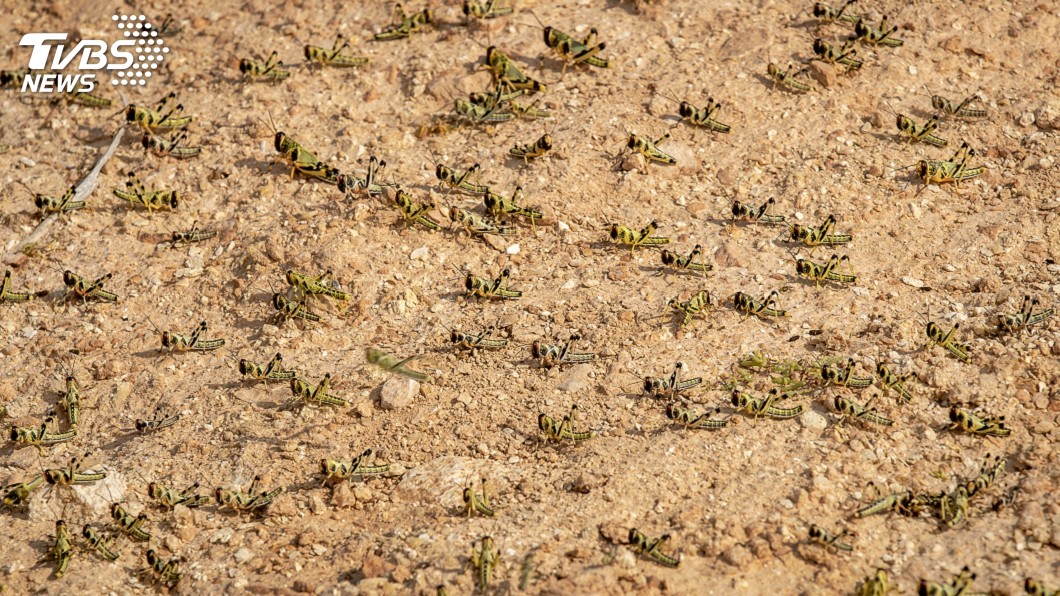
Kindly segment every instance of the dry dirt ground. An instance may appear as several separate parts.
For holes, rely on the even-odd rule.
[[[809,2],[664,2],[641,9],[614,0],[526,2],[515,15],[466,29],[458,5],[434,3],[436,28],[399,42],[363,41],[388,21],[390,7],[380,2],[217,2],[124,6],[156,18],[172,11],[183,26],[159,75],[126,99],[146,104],[173,90],[195,121],[187,131],[203,155],[185,162],[145,155],[131,134],[107,167],[86,209],[61,218],[30,255],[14,258],[14,287],[51,292],[30,304],[3,304],[0,397],[14,424],[38,424],[57,403],[67,370],[82,384],[83,418],[75,441],[43,449],[2,447],[4,482],[15,482],[88,452],[87,468],[109,472],[103,483],[35,492],[26,512],[3,512],[0,583],[10,592],[136,592],[147,545],[121,538],[115,564],[97,557],[78,538],[68,573],[58,581],[43,558],[60,515],[78,535],[84,522],[106,527],[112,500],[148,514],[153,549],[184,559],[177,592],[429,593],[443,583],[453,595],[475,590],[468,564],[471,543],[492,535],[501,556],[490,591],[516,591],[527,555],[530,593],[845,593],[879,567],[907,594],[924,578],[947,582],[965,565],[978,574],[973,588],[1015,595],[1028,575],[1060,586],[1060,457],[1060,339],[1056,317],[1020,336],[993,337],[996,314],[1015,312],[1024,293],[1053,308],[1060,302],[1060,239],[1057,153],[1060,4],[1039,1],[863,2],[856,8],[897,23],[904,47],[859,50],[865,67],[802,96],[770,88],[765,64],[807,60],[814,35],[835,41],[847,30],[813,23]],[[847,421],[837,436],[831,400],[838,393],[864,402],[873,392],[831,388],[791,398],[809,409],[800,420],[743,419],[718,432],[671,427],[662,404],[639,394],[639,378],[668,373],[678,359],[705,384],[687,395],[697,410],[730,412],[727,381],[763,395],[771,385],[762,374],[741,380],[735,362],[756,349],[778,359],[854,358],[863,376],[880,360],[918,376],[909,405],[881,395],[876,407],[896,422],[889,430]],[[403,226],[382,199],[345,200],[333,186],[293,179],[274,160],[268,114],[278,127],[342,170],[360,175],[373,154],[415,198],[475,208],[479,198],[439,192],[431,156],[454,167],[482,163],[482,180],[505,194],[518,183],[547,219],[501,243]],[[2,116],[2,235],[8,253],[40,220],[25,189],[56,195],[86,174],[123,118],[112,111],[23,101],[17,91],[3,91]],[[489,79],[477,66],[488,43],[499,45],[550,87],[539,103],[556,117],[417,138],[416,127]],[[776,196],[775,212],[813,226],[832,213],[855,240],[843,248],[860,280],[855,287],[815,286],[796,277],[785,228],[729,225],[733,199],[757,205]],[[968,521],[950,529],[932,518],[885,515],[854,519],[853,512],[872,497],[866,483],[927,493],[949,490],[992,453],[1005,457],[1005,473],[971,504]],[[83,38],[110,36],[108,2],[18,2],[0,24],[4,69],[25,66],[17,40],[28,31],[78,31]],[[257,474],[262,487],[287,489],[261,517],[203,507],[166,512],[148,503],[146,483],[246,488]],[[311,274],[330,269],[352,295],[348,308],[315,301],[325,321],[276,323],[270,301],[288,267]],[[329,46],[339,32],[373,62],[355,70],[295,68],[279,85],[241,82],[237,59],[277,51],[286,64],[300,64],[303,43]],[[287,384],[243,385],[235,365],[240,357],[263,362],[277,352],[313,384],[330,372],[333,393],[353,402],[349,409],[289,408]],[[715,270],[706,276],[656,275],[659,252],[622,250],[605,242],[611,221],[639,228],[654,219],[680,252],[700,243]],[[949,148],[899,142],[889,106],[923,121],[932,113],[925,86],[955,100],[980,92],[988,118],[942,123]],[[669,298],[686,298],[703,286],[721,300],[740,289],[759,297],[775,289],[790,317],[764,322],[720,306],[680,333],[665,314]],[[545,23],[582,35],[597,27],[613,68],[569,67],[549,56],[529,7]],[[960,187],[921,187],[908,164],[945,157],[967,140],[989,171]],[[367,346],[381,346],[433,375],[412,400],[380,401],[385,372],[364,363]],[[131,168],[151,187],[169,187],[187,194],[179,208],[149,216],[112,196]],[[321,485],[319,459],[352,457],[368,447],[393,473],[331,487]],[[539,411],[559,418],[575,403],[596,437],[580,445],[542,445],[536,432]],[[93,277],[110,271],[118,305],[64,303],[59,266]],[[1012,436],[988,439],[946,430],[951,403],[1004,416]],[[202,319],[229,344],[215,353],[159,353],[160,328],[188,333]],[[531,341],[560,342],[580,332],[577,349],[601,354],[596,362],[547,370],[530,359]],[[678,122],[677,104],[666,96],[719,101],[732,134],[715,134]],[[463,297],[464,273],[496,277],[506,266],[523,299],[488,304]],[[447,349],[449,328],[471,331],[492,325],[512,341],[507,349],[465,357]],[[667,569],[619,545],[631,526],[655,537],[669,533],[681,568]],[[678,166],[644,165],[621,157],[626,131],[661,137]],[[462,515],[462,484],[479,475],[494,484],[495,518]],[[924,345],[928,317],[972,344],[970,364]],[[853,553],[834,553],[806,542],[809,524],[856,532]],[[552,131],[552,154],[528,165],[507,157],[508,148]],[[173,248],[162,240],[196,221],[221,233],[203,244]],[[179,423],[154,435],[129,432],[136,419],[180,412]]]

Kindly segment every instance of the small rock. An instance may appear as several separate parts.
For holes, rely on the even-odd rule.
[[[412,403],[414,397],[418,394],[420,387],[419,383],[415,380],[402,377],[390,377],[383,385],[380,392],[380,404],[383,409],[388,410],[393,410],[405,407]]]
[[[490,234],[482,236],[485,243],[487,244],[492,248],[500,252],[505,252],[507,248],[507,244],[502,237]]]
[[[266,243],[266,255],[275,262],[283,262],[285,259],[285,253],[278,237],[272,237]]]
[[[514,255],[519,254],[521,249],[520,244],[516,243],[508,247],[505,252],[510,255]]]
[[[412,251],[410,255],[410,259],[413,260],[426,261],[429,255],[429,250],[427,246],[422,246]]]
[[[718,181],[722,184],[730,187],[736,183],[737,179],[735,171],[731,168],[723,168],[717,172]]]
[[[332,491],[331,502],[332,505],[339,508],[344,508],[349,507],[356,503],[356,499],[352,490],[348,482],[344,482],[335,486],[334,490]]]
[[[214,543],[227,544],[232,538],[234,533],[233,529],[229,527],[225,527],[220,529],[209,538],[209,542]]]
[[[241,564],[246,562],[253,558],[253,553],[249,549],[245,548],[240,548],[233,554],[234,558],[237,562]]]
[[[309,507],[312,513],[319,515],[326,511],[326,506],[322,499],[318,495],[313,495],[310,499]]]
[[[809,69],[810,75],[819,82],[823,87],[828,88],[835,86],[837,79],[834,66],[821,61],[814,60],[810,62]]]
[[[133,384],[126,382],[120,382],[115,391],[113,402],[117,402],[120,403],[127,399],[131,395],[133,388]]]
[[[394,564],[387,561],[378,555],[372,554],[368,554],[365,558],[361,570],[362,573],[365,578],[371,578],[380,577],[386,575],[394,568]]]
[[[621,170],[626,172],[636,170],[643,170],[646,166],[646,159],[639,153],[631,153],[624,158],[620,165]]]
[[[812,409],[808,409],[799,417],[799,421],[803,428],[814,430],[824,430],[827,426],[827,421],[824,416]]]
[[[566,223],[562,221],[557,221],[556,226],[557,232],[561,234],[572,231],[571,230],[570,226]]]
[[[576,393],[588,388],[589,384],[587,377],[587,373],[588,367],[582,366],[573,366],[567,374],[567,377],[556,386],[558,390],[566,392]]]
[[[921,288],[925,286],[924,282],[918,279],[911,277],[907,276],[903,276],[901,279],[902,283],[915,288]]]
[[[314,544],[311,548],[312,552],[317,556],[321,556],[327,552],[327,547],[320,544]]]
[[[749,564],[752,560],[751,552],[744,546],[739,544],[731,547],[722,553],[721,557],[723,561],[735,567],[742,568]]]
[[[733,267],[746,267],[749,260],[749,256],[746,250],[742,247],[734,242],[726,242],[716,253],[714,257],[715,262],[719,265]]]

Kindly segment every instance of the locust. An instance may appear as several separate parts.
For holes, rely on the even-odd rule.
[[[853,42],[847,42],[838,48],[819,38],[815,38],[813,42],[812,48],[815,54],[828,63],[846,66],[848,72],[862,68],[863,62],[855,58],[857,51],[853,46]]]
[[[240,359],[238,367],[244,381],[248,379],[259,381],[279,380],[280,381],[292,379],[296,377],[296,372],[292,370],[285,370],[282,365],[282,355],[278,352],[264,367],[246,359]]]
[[[309,310],[304,295],[300,301],[294,301],[287,298],[279,293],[274,293],[272,300],[272,304],[274,308],[278,313],[278,317],[284,320],[295,319],[301,319],[313,322],[319,322],[322,320],[320,316]]]
[[[834,399],[834,406],[837,412],[842,414],[838,423],[848,417],[861,421],[884,426],[893,426],[893,421],[878,414],[875,408],[869,408],[874,398],[870,399],[866,404],[862,405],[842,396],[838,395]]]
[[[381,475],[389,472],[391,467],[387,464],[381,465],[370,465],[366,463],[373,453],[373,449],[367,449],[361,454],[349,461],[325,459],[320,460],[320,469],[326,483],[334,479],[343,480],[357,476]]]
[[[843,538],[854,535],[846,529],[838,534],[833,534],[821,527],[815,524],[811,524],[808,534],[811,541],[825,547],[836,551],[841,550],[849,552],[853,552],[853,548],[848,542],[844,542]]]
[[[215,499],[218,509],[229,508],[239,512],[252,512],[262,510],[274,501],[277,496],[284,492],[284,487],[279,487],[270,491],[264,491],[254,494],[261,476],[256,476],[246,492],[221,488],[215,490]]]
[[[153,133],[160,129],[168,129],[183,128],[193,121],[194,117],[183,115],[183,105],[176,102],[176,93],[171,93],[161,99],[154,109],[133,104],[126,106],[125,111],[127,124],[134,124],[140,127],[143,131]]]
[[[714,300],[707,289],[701,289],[693,295],[686,301],[680,301],[676,298],[670,299],[666,305],[671,309],[673,309],[680,318],[679,327],[682,329],[690,324],[695,316],[700,313],[709,310],[714,303]]]
[[[893,511],[908,514],[913,513],[916,509],[917,500],[913,493],[907,490],[894,493],[881,494],[874,483],[869,484],[874,488],[876,488],[877,496],[873,501],[857,510],[854,515],[857,518]]]
[[[766,211],[775,204],[775,199],[771,197],[757,209],[744,204],[737,200],[734,201],[731,209],[733,222],[744,221],[750,221],[756,223],[762,223],[772,225],[783,224],[786,218],[782,215],[777,215],[767,214]]]
[[[468,334],[453,330],[450,333],[450,340],[453,345],[458,348],[467,350],[484,349],[502,349],[508,345],[509,340],[504,338],[493,338],[492,334],[496,327],[492,325],[477,334]]]
[[[838,245],[847,243],[852,241],[852,235],[848,234],[839,234],[833,233],[833,229],[836,222],[835,216],[830,214],[822,224],[818,227],[804,226],[797,223],[792,226],[789,237],[791,241],[800,242],[806,246],[813,247],[824,245]]]
[[[948,584],[933,582],[923,579],[920,580],[917,592],[919,596],[974,596],[979,593],[972,592],[969,588],[976,578],[976,574],[970,572],[968,566],[964,566],[959,574],[954,577],[952,581]]]
[[[360,66],[368,63],[370,59],[363,57],[358,57],[342,54],[342,51],[350,47],[348,40],[343,35],[339,34],[330,50],[317,46],[306,44],[304,47],[304,55],[306,60],[312,65],[316,65],[322,67],[326,65],[340,67],[349,67]]]
[[[596,433],[592,431],[575,431],[576,417],[578,410],[578,406],[573,404],[570,411],[560,422],[543,413],[539,413],[538,420],[538,427],[546,441],[558,441],[569,440],[574,443],[581,442],[595,437]]]
[[[465,276],[465,292],[467,296],[473,296],[490,299],[500,299],[505,300],[522,298],[523,291],[510,289],[509,282],[511,272],[506,267],[497,278],[492,280],[485,278],[478,277],[470,273]]]
[[[601,68],[609,68],[609,61],[598,56],[607,47],[604,42],[597,43],[598,32],[596,28],[591,28],[589,34],[580,41],[553,27],[547,26],[543,30],[543,38],[546,45],[569,64],[586,64]]]
[[[394,373],[419,382],[426,382],[430,380],[430,376],[425,373],[408,368],[406,364],[420,357],[416,355],[401,359],[390,355],[377,348],[367,348],[366,353],[366,361],[377,366],[387,372]]]
[[[418,224],[431,231],[436,231],[440,229],[440,224],[431,217],[429,213],[434,207],[433,202],[423,203],[424,204],[416,203],[412,197],[403,190],[398,189],[395,198],[395,206],[401,211],[403,224],[406,228],[411,223]]]
[[[0,302],[28,302],[36,297],[35,293],[21,292],[16,292],[11,290],[11,280],[12,272],[6,269],[3,280],[0,284]]]
[[[435,174],[437,179],[452,190],[460,190],[472,195],[480,195],[485,192],[489,192],[489,186],[477,184],[473,182],[481,168],[480,164],[476,163],[459,175],[456,170],[440,163],[436,165]]]
[[[928,337],[928,347],[936,344],[940,346],[956,358],[964,362],[970,362],[971,360],[969,344],[959,342],[954,339],[954,336],[959,327],[959,323],[955,323],[951,329],[945,332],[934,322],[929,322],[926,327],[926,333]]]
[[[683,100],[679,101],[678,112],[682,121],[685,121],[695,126],[707,129],[714,132],[727,133],[731,132],[731,126],[718,121],[714,116],[722,107],[721,102],[715,102],[712,97],[708,97],[706,103],[703,107],[697,107],[691,103]]]
[[[512,91],[523,90],[534,93],[547,91],[546,86],[525,74],[506,53],[494,46],[490,46],[487,50],[484,60],[484,64],[489,70],[493,78],[493,83],[502,89]]]
[[[1010,315],[997,315],[997,333],[1019,333],[1032,325],[1040,324],[1044,322],[1054,314],[1054,309],[1051,308],[1035,313],[1034,308],[1039,305],[1039,301],[1036,297],[1032,300],[1029,295],[1025,295],[1020,309],[1016,314]],[[4,299],[2,293],[0,293],[0,299]]]
[[[855,24],[864,18],[860,15],[845,12],[849,7],[858,0],[847,0],[838,10],[822,2],[815,2],[813,9],[813,15],[827,23],[840,23]]]
[[[173,232],[171,241],[174,248],[179,244],[188,244],[201,242],[216,237],[217,230],[201,229],[197,226],[199,222],[195,221],[190,230]]]
[[[767,75],[773,82],[774,89],[778,84],[792,92],[805,93],[811,92],[817,89],[811,84],[797,78],[809,71],[805,68],[793,73],[793,66],[789,66],[786,71],[781,71],[779,67],[771,61],[767,66]]]
[[[939,95],[929,93],[932,107],[937,111],[945,115],[961,118],[985,118],[988,114],[985,109],[975,109],[967,107],[973,102],[978,99],[978,94],[972,95],[958,103]]]
[[[840,368],[832,364],[825,363],[821,367],[819,373],[821,380],[824,381],[825,386],[834,385],[850,388],[866,388],[872,386],[874,380],[870,377],[857,377],[853,375],[854,365],[854,361],[849,357],[844,367]]]
[[[63,272],[63,282],[67,287],[66,299],[69,299],[71,295],[81,298],[82,303],[87,303],[89,298],[93,298],[105,302],[118,302],[118,295],[104,290],[103,285],[110,279],[111,275],[107,274],[92,281],[77,275],[68,269]]]
[[[491,537],[487,536],[481,539],[481,545],[479,550],[475,550],[473,543],[472,548],[470,562],[475,574],[476,582],[481,590],[486,591],[488,588],[495,568],[499,560],[499,555],[494,549],[494,544]]]
[[[649,376],[644,378],[643,387],[644,392],[654,398],[665,398],[671,402],[676,401],[679,397],[679,393],[700,385],[702,381],[702,377],[695,377],[681,380],[680,376],[685,364],[677,361],[669,378],[663,377],[653,377]]]
[[[292,269],[287,269],[285,273],[285,279],[289,284],[304,296],[314,295],[325,296],[341,301],[346,301],[349,297],[348,293],[336,288],[336,283],[330,270],[325,272],[318,276],[313,277],[293,271]]]
[[[531,207],[521,206],[519,202],[523,195],[522,187],[516,186],[510,198],[504,196],[487,189],[483,194],[484,203],[487,211],[495,217],[506,216],[510,218],[521,217],[529,219],[531,223],[532,229],[536,230],[536,221],[544,216],[541,211]]]
[[[383,41],[407,38],[413,33],[421,30],[432,24],[432,17],[429,7],[418,12],[406,14],[400,4],[395,4],[392,16],[392,23],[372,38],[377,41]]]
[[[308,383],[296,377],[291,379],[290,384],[291,391],[294,398],[308,404],[323,406],[345,407],[349,406],[349,402],[345,400],[328,393],[331,377],[330,373],[326,373],[324,377],[320,383],[314,387]]]
[[[51,485],[70,486],[74,484],[85,484],[98,481],[107,478],[107,472],[81,472],[81,466],[83,461],[87,455],[74,457],[66,468],[46,468],[43,473],[45,480]]]
[[[958,429],[973,435],[1003,437],[1011,435],[1011,429],[1005,427],[1004,416],[981,416],[954,406],[950,408],[949,417],[951,423],[948,428],[952,430]]]
[[[97,531],[89,524],[85,524],[82,530],[82,535],[91,547],[102,557],[113,562],[119,558],[119,553],[113,549],[112,543],[113,539]]]
[[[463,5],[463,14],[468,18],[490,19],[512,14],[514,11],[514,6],[502,6],[502,0],[464,0]]]
[[[197,156],[201,154],[202,148],[197,146],[187,146],[187,132],[182,130],[175,133],[168,139],[148,132],[144,132],[141,138],[141,143],[144,149],[152,151],[155,155],[162,156],[168,156],[180,159],[186,159]]]
[[[611,242],[630,247],[631,254],[638,247],[648,247],[664,245],[670,243],[670,238],[664,237],[652,236],[657,231],[658,225],[657,221],[653,221],[639,231],[635,231],[632,229],[619,224],[611,224],[610,229],[610,238]]]
[[[787,311],[779,308],[777,300],[779,294],[775,290],[758,301],[749,294],[739,291],[733,294],[732,298],[733,306],[736,310],[743,313],[748,316],[753,315],[757,316],[763,319],[770,318],[777,318],[787,316]]]
[[[686,271],[700,273],[701,275],[714,269],[713,265],[706,263],[700,263],[696,262],[696,258],[702,255],[702,246],[697,243],[687,256],[683,256],[665,249],[661,251],[662,271],[665,272],[668,268],[677,271]]]
[[[165,189],[148,191],[133,171],[129,171],[124,185],[125,189],[113,189],[113,194],[117,197],[128,202],[132,205],[140,205],[148,209],[148,214],[152,215],[155,210],[159,210],[163,208],[176,209],[182,200],[181,192]]]
[[[53,417],[49,416],[38,426],[22,427],[11,425],[9,435],[10,440],[18,445],[35,446],[40,450],[42,446],[47,446],[70,441],[77,437],[78,433],[76,427],[64,432],[52,432],[48,429],[54,421]]]
[[[723,428],[728,425],[728,419],[713,419],[711,416],[720,412],[720,409],[716,409],[697,416],[693,411],[683,408],[675,403],[671,403],[667,405],[666,412],[667,417],[687,429],[700,429],[715,430]]]
[[[364,178],[354,176],[346,174],[340,174],[337,182],[338,190],[349,197],[363,191],[367,196],[375,196],[383,193],[385,188],[398,186],[394,183],[387,183],[379,181],[382,172],[386,166],[386,161],[379,160],[374,156],[370,156],[366,174]]]
[[[869,45],[879,46],[898,47],[904,44],[903,40],[891,36],[898,30],[896,26],[888,27],[887,17],[883,15],[879,27],[875,28],[865,22],[864,18],[859,19],[855,24],[854,29],[854,35],[853,39]]]
[[[148,566],[141,570],[140,574],[151,578],[153,583],[159,583],[169,586],[173,586],[177,584],[183,575],[180,569],[178,557],[174,557],[167,560],[163,559],[154,549],[148,549],[145,554],[145,559]]]
[[[645,556],[666,567],[676,568],[680,566],[680,559],[665,553],[662,549],[670,542],[670,534],[665,534],[658,539],[652,540],[635,528],[631,528],[629,532],[628,543],[631,548],[640,555]]]
[[[541,157],[547,154],[553,147],[552,134],[546,133],[532,144],[514,145],[509,151],[509,156],[523,159],[524,164],[530,161]]]
[[[294,179],[296,173],[308,178],[331,184],[338,184],[340,172],[322,161],[298,142],[282,131],[277,130],[269,113],[270,121],[265,123],[274,134],[274,148],[280,158],[291,167],[290,178]]]
[[[899,131],[899,138],[907,137],[907,143],[918,142],[922,142],[939,147],[944,147],[948,145],[948,141],[939,137],[935,133],[939,127],[937,116],[931,116],[924,124],[919,125],[913,120],[903,114],[895,114],[896,126]]]
[[[153,419],[139,419],[135,421],[134,426],[135,430],[140,433],[155,432],[168,428],[176,424],[180,418],[180,413],[164,417]]]
[[[534,340],[531,345],[531,354],[533,358],[539,359],[542,367],[549,368],[558,365],[583,363],[594,361],[598,356],[594,353],[582,353],[572,352],[570,349],[573,344],[581,339],[580,335],[574,334],[562,345],[545,344],[539,340]]]
[[[476,513],[487,517],[494,517],[495,511],[489,500],[486,478],[481,478],[481,485],[482,489],[481,495],[475,491],[473,486],[469,483],[464,487],[462,496],[465,514],[469,517]]]
[[[23,481],[0,486],[0,506],[7,508],[20,509],[26,506],[32,493],[44,483],[45,479],[45,475],[38,475],[28,481]]]
[[[460,208],[454,205],[449,209],[449,216],[451,221],[457,224],[469,234],[480,236],[492,235],[505,236],[513,236],[517,233],[514,227],[497,225],[493,222],[485,218],[480,217],[466,209]]]
[[[179,505],[191,508],[198,507],[209,503],[210,499],[209,496],[196,494],[197,489],[200,487],[199,483],[195,483],[182,490],[168,487],[160,483],[154,482],[148,483],[148,496],[157,504],[166,509],[172,509]]]
[[[880,387],[886,390],[894,390],[900,398],[906,402],[912,401],[912,395],[905,385],[908,380],[916,376],[912,373],[900,376],[890,370],[883,362],[877,364],[876,372]]]
[[[641,137],[633,133],[629,133],[627,139],[626,148],[635,153],[641,154],[650,162],[654,162],[671,165],[677,164],[677,160],[657,147],[663,141],[668,139],[672,136],[667,132],[661,137],[653,141],[647,138]]]
[[[984,166],[968,167],[968,160],[977,154],[965,141],[950,159],[945,161],[933,160],[920,160],[916,167],[917,176],[921,178],[925,185],[932,184],[941,184],[952,182],[957,190],[960,182],[976,177],[988,169]]]
[[[42,214],[65,213],[83,208],[86,204],[85,200],[75,200],[76,192],[76,185],[72,185],[61,197],[50,196],[39,193],[33,193],[34,197],[34,204]]]
[[[756,423],[758,417],[762,415],[777,419],[788,419],[797,417],[803,413],[804,407],[800,404],[790,408],[775,407],[781,401],[788,398],[788,394],[781,395],[776,388],[772,388],[766,398],[755,398],[748,394],[733,389],[731,401],[737,412],[743,411],[749,415],[753,415],[753,419]]]
[[[834,253],[824,265],[806,259],[800,258],[796,259],[796,272],[798,276],[814,281],[815,287],[820,287],[821,282],[832,282],[838,284],[856,284],[858,280],[856,275],[839,273],[838,269],[841,263],[850,261],[848,256],[838,257]]]
[[[62,578],[68,568],[73,552],[72,537],[68,529],[64,520],[57,520],[55,524],[55,534],[53,538],[53,542],[48,554],[49,558],[55,561],[54,575],[57,579]]]
[[[123,508],[119,503],[112,503],[111,508],[111,516],[121,533],[137,541],[145,542],[149,542],[153,536],[142,528],[147,519],[147,515],[142,512],[138,515],[134,516]]]
[[[290,71],[283,69],[283,62],[278,60],[278,53],[274,49],[266,61],[262,63],[250,58],[244,58],[240,60],[239,69],[243,76],[244,80],[267,80],[272,82],[276,82],[284,80],[290,77]]]

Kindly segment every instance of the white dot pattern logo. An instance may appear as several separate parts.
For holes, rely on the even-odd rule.
[[[160,37],[157,29],[148,21],[146,15],[124,15],[116,14],[111,17],[125,38],[135,41],[134,50],[136,57],[130,66],[117,72],[117,77],[112,79],[112,85],[145,85],[152,74],[161,64],[165,54],[169,52],[169,48],[165,46],[165,40]]]

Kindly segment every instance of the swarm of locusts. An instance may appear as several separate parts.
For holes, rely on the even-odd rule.
[[[67,522],[84,511],[67,507],[74,487],[103,486],[117,471],[100,449],[84,450],[82,443],[100,427],[93,411],[106,392],[72,361],[51,399],[15,416],[11,404],[0,404],[10,449],[33,447],[42,463],[0,487],[0,505],[17,528],[48,486],[65,504],[43,553],[57,581],[82,566],[139,560],[136,574],[144,583],[175,588],[185,576],[186,554],[163,555],[155,548],[179,549],[183,541],[164,539],[176,511],[207,510],[230,526],[252,524],[289,495],[322,486],[334,490],[338,502],[347,483],[384,483],[397,472],[372,447],[337,445],[286,486],[267,469],[221,478],[182,481],[146,468],[135,499],[113,497],[108,517],[88,517],[78,534]],[[856,435],[882,442],[911,418],[913,408],[934,399],[919,370],[883,354],[873,358],[808,350],[801,358],[781,358],[757,350],[738,356],[716,381],[692,375],[696,365],[685,362],[637,378],[658,426],[695,437],[774,433],[816,409],[827,409],[836,441]],[[862,243],[851,221],[833,214],[805,221],[783,198],[733,200],[722,216],[730,233],[779,230],[775,243],[787,243],[783,282],[771,288],[719,286],[706,236],[680,247],[673,222],[615,217],[596,234],[586,251],[610,251],[613,258],[633,261],[648,252],[658,275],[677,285],[638,324],[689,338],[724,324],[756,325],[775,330],[799,315],[793,295],[854,291],[879,280],[855,271],[855,260],[846,252]],[[541,198],[518,183],[503,188],[483,181],[499,164],[443,161],[430,154],[437,195],[406,171],[395,176],[381,155],[370,155],[357,166],[322,152],[322,138],[276,125],[271,112],[259,105],[269,135],[262,173],[281,163],[284,176],[351,202],[361,199],[405,237],[451,233],[454,244],[540,238],[547,211]],[[515,121],[530,121],[542,134],[503,143],[510,166],[521,172],[536,169],[571,138],[540,121],[559,120],[544,98],[567,76],[588,88],[620,67],[611,40],[622,37],[590,25],[573,10],[549,26],[511,0],[462,0],[456,25],[532,17],[536,40],[517,47],[482,43],[476,66],[489,74],[490,85],[459,98],[413,131],[422,140],[463,130],[469,137],[492,140]],[[486,355],[517,361],[516,350],[543,379],[573,368],[595,367],[617,355],[594,334],[543,335],[526,344],[516,342],[517,331],[495,322],[496,314],[541,291],[523,269],[488,265],[462,268],[447,287],[436,288],[476,318],[418,342],[402,337],[395,348],[362,347],[364,377],[412,388],[442,382],[456,372],[441,370],[433,353],[449,348],[473,365]],[[300,415],[342,420],[357,401],[350,381],[292,346],[289,350],[255,354],[210,329],[220,310],[188,318],[185,307],[161,308],[149,322],[153,349],[143,356],[197,366],[236,347],[240,352],[223,383],[257,395],[280,386]],[[171,222],[168,245],[203,252],[219,231],[182,214],[197,199],[184,190],[188,159],[231,160],[188,141],[194,115],[171,91],[157,102],[125,104],[119,125],[139,130],[142,154],[125,169],[111,194],[152,221]],[[239,56],[232,86],[290,85],[301,77],[354,81],[399,44],[435,44],[453,23],[433,2],[418,6],[394,4],[362,41],[334,31],[296,47],[254,47]],[[976,475],[960,476],[938,490],[918,472],[919,487],[893,489],[871,482],[872,494],[835,512],[853,522],[882,513],[937,520],[940,531],[971,523],[994,494],[993,510],[1009,502],[999,484],[1020,471],[1005,455],[984,457]],[[246,290],[263,320],[292,332],[327,333],[350,322],[362,289],[349,271],[284,267],[257,278]],[[854,77],[906,43],[887,15],[871,16],[854,0],[836,7],[818,1],[808,8],[818,27],[810,57]],[[932,115],[924,121],[894,110],[898,142],[945,150],[947,159],[922,159],[910,166],[925,185],[952,183],[955,191],[987,170],[975,149],[963,141],[951,155],[944,122],[986,122],[989,115],[978,92],[959,102],[929,92]],[[999,310],[991,333],[977,336],[956,322],[926,321],[917,331],[924,354],[975,375],[976,353],[988,343],[1050,326],[1055,311],[1028,293],[1017,310]],[[599,422],[604,412],[569,401],[526,417],[519,432],[538,437],[534,447],[574,462],[596,442],[624,440]],[[61,274],[65,312],[117,313],[136,287],[97,263],[54,264],[56,289]],[[1001,449],[1019,426],[975,404],[954,404],[933,414],[944,440]],[[624,546],[647,562],[675,570],[697,549],[681,549],[682,528],[664,528],[666,520],[643,519],[659,533],[630,528]],[[508,518],[520,506],[482,476],[477,487],[469,477],[447,514],[457,523]],[[188,420],[196,414],[176,407],[134,413],[124,441],[187,440],[201,430]],[[663,89],[673,104],[675,125],[723,136],[740,134],[724,104],[710,96],[682,99]],[[476,537],[462,562],[483,594],[507,572],[501,555],[507,552],[503,523]],[[653,168],[680,165],[672,131],[660,134],[649,126],[639,134],[622,129],[623,148]],[[29,189],[40,216],[76,221],[92,210],[73,184],[58,197]],[[836,557],[857,549],[856,533],[835,522],[807,524],[805,542]],[[765,63],[769,86],[785,90],[770,101],[819,92],[805,68]],[[50,294],[8,269],[0,286],[0,307],[18,309]],[[949,582],[921,580],[920,594],[964,594],[976,577],[966,566]],[[855,593],[885,595],[895,587],[884,568],[854,586]],[[90,93],[63,93],[65,102],[86,108],[110,108],[112,100]],[[153,31],[162,36],[180,35],[182,18],[169,16]],[[517,586],[525,590],[535,575],[531,554],[526,554]],[[2,71],[0,87],[18,87],[27,71]],[[1056,594],[1034,579],[1026,579],[1028,594]],[[829,40],[824,31],[846,29],[847,38]],[[271,287],[266,294],[252,292],[258,280]],[[548,60],[526,60],[534,51],[550,56]]]

